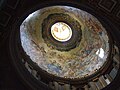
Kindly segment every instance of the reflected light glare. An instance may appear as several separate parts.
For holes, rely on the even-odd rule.
[[[104,51],[101,47],[96,53],[100,58],[103,58],[104,56]]]

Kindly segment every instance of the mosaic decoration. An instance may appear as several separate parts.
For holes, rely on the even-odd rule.
[[[107,35],[107,33],[105,29],[101,24],[95,17],[88,13],[82,10],[76,8],[65,6],[50,6],[52,7],[47,7],[39,10],[29,15],[24,21],[21,25],[20,27],[21,43],[24,50],[29,57],[30,55],[30,59],[34,62],[42,69],[46,71],[50,74],[54,75],[58,77],[73,79],[86,77],[91,75],[93,74],[103,66],[107,60],[107,58],[109,54],[109,39]],[[49,16],[50,14],[54,14],[55,13],[62,13],[67,14],[72,17],[80,23],[82,32],[82,38],[80,42],[76,48],[74,48],[69,51],[60,51],[56,49],[49,48],[49,47],[45,42],[42,36],[42,24],[43,20]]]
[[[68,14],[59,13],[56,13],[48,15],[48,17],[43,20],[42,25],[42,36],[44,40],[44,41],[47,45],[49,47],[53,49],[56,49],[60,51],[68,51],[72,49],[77,47],[80,43],[82,37],[82,33],[81,26],[77,20],[72,17]],[[54,24],[58,22],[62,22],[67,24],[71,28],[72,34],[72,35],[69,40],[67,40],[63,42],[57,40],[52,36],[51,29]],[[62,37],[64,37],[63,35]]]
[[[71,29],[66,23],[62,22],[58,22],[56,23],[53,25],[52,25],[51,29],[51,33],[53,37],[54,38],[58,41],[63,42],[68,41],[72,36],[72,30]]]

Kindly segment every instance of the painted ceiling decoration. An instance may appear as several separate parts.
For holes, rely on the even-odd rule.
[[[91,75],[95,73],[107,62],[107,58],[109,54],[109,38],[105,29],[102,25],[98,20],[97,18],[90,14],[85,11],[73,7],[65,6],[49,6],[51,7],[46,7],[36,11],[29,15],[23,22],[20,27],[20,33],[21,43],[23,48],[26,53],[34,63],[36,63],[39,67],[40,68],[48,73],[53,75],[57,77],[73,79],[78,79],[86,77]]]
[[[64,42],[69,40],[72,36],[72,28],[71,30],[70,25],[69,27],[66,23],[62,22],[58,22],[56,23],[53,25],[52,25],[51,29],[51,33],[54,39],[58,40],[56,41]]]
[[[55,14],[50,14],[48,17],[43,20],[42,27],[42,36],[45,42],[48,46],[48,47],[56,49],[62,51],[68,51],[74,48],[79,45],[82,37],[82,35],[81,26],[78,21],[71,17],[71,16],[67,14],[57,13],[53,13]],[[53,37],[53,33],[51,33],[51,29],[54,25],[54,24],[61,22],[65,24],[64,25],[70,26],[68,28],[70,29],[71,27],[71,35],[70,39],[69,36],[67,41],[63,41],[65,40],[67,39],[60,40],[60,39],[58,40],[57,41],[55,36],[54,38],[55,34]],[[67,33],[65,33],[66,34],[61,36],[64,38]]]

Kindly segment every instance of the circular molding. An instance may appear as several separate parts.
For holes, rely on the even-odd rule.
[[[13,62],[15,62],[14,64],[18,63],[19,64],[16,60],[18,59],[18,57],[23,57],[19,55],[18,56],[16,54],[20,54],[20,51],[19,50],[17,51],[17,50],[13,50],[13,48],[11,48],[12,47],[15,46],[15,48],[18,48],[19,45],[18,44],[20,44],[20,43],[15,43],[15,42],[19,42],[19,39],[16,40],[15,42],[11,42],[11,41],[14,41],[15,40],[15,37],[13,38],[14,35],[15,35],[15,30],[11,31],[13,33],[11,34],[11,38],[10,38],[11,40],[10,40],[10,53],[14,54],[12,59],[13,59]],[[25,68],[21,69],[23,71],[22,73],[20,71],[19,74],[21,73],[21,74],[23,74]],[[61,78],[57,78],[52,80],[56,80],[59,79],[58,81],[62,81],[62,80],[60,80]],[[16,68],[18,68],[18,72],[20,70],[19,67],[16,66]],[[69,81],[71,81],[71,80],[68,80],[67,83],[69,83]],[[29,81],[25,81],[31,83],[32,80],[30,82]],[[14,55],[15,55],[16,58],[14,58]],[[29,60],[25,60],[28,61],[30,63]],[[24,74],[26,73],[26,69]],[[33,84],[35,87],[36,85]],[[16,51],[13,53],[13,51]],[[16,53],[16,52],[19,52],[19,53]],[[22,67],[24,67],[23,65]],[[52,76],[51,78],[53,78]],[[19,25],[16,25],[19,26]],[[16,45],[13,45],[16,44]],[[20,62],[19,60],[18,61]],[[25,75],[22,75],[25,76]],[[30,78],[33,79],[33,78]],[[24,79],[26,79],[24,78]],[[78,81],[79,82],[79,80]],[[17,29],[18,29],[18,28]],[[14,31],[14,32],[13,32]],[[13,36],[12,35],[13,35]],[[18,41],[17,41],[18,40]],[[12,55],[11,55],[12,56]],[[28,59],[28,58],[27,59]],[[109,58],[110,59],[110,58]],[[14,60],[15,60],[15,61]],[[16,61],[16,62],[15,61]],[[32,63],[31,63],[32,64]],[[21,65],[20,66],[21,66]],[[33,65],[34,66],[34,65]],[[101,70],[102,71],[102,70]],[[89,78],[90,78],[90,77]],[[84,80],[83,80],[84,81]],[[64,81],[63,81],[64,82]]]
[[[57,13],[53,13],[55,14],[50,14],[48,17],[43,20],[42,27],[42,36],[44,40],[44,41],[47,45],[49,47],[52,49],[56,49],[62,51],[68,51],[74,48],[79,45],[80,42],[82,37],[81,25],[73,18],[67,14]],[[61,42],[57,40],[54,38],[53,37],[50,31],[51,31],[52,24],[53,25],[58,22],[62,22],[65,23],[69,26],[70,26],[72,34],[71,38],[65,42]]]

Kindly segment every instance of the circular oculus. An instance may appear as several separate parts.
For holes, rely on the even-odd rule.
[[[72,31],[70,27],[70,26],[63,22],[58,22],[54,24],[53,24],[51,28],[51,33],[53,38],[58,41],[63,42],[68,41],[72,36]]]

